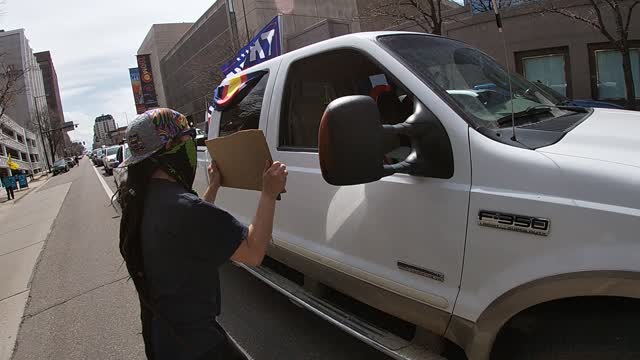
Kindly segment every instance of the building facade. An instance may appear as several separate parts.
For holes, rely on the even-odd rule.
[[[12,175],[17,172],[10,169],[8,162],[9,158],[19,166],[19,170],[23,170],[29,174],[37,174],[46,169],[40,155],[37,144],[37,137],[35,133],[21,126],[5,114],[0,121],[0,177],[7,175]]]
[[[106,114],[108,115],[103,115],[96,117],[94,124],[94,141],[93,148],[99,148],[99,147],[112,145],[114,144],[110,135],[112,131],[116,130],[116,125],[115,120],[112,115]]]
[[[10,31],[0,31],[0,61],[23,74],[15,84],[16,93],[11,102],[6,106],[5,113],[10,120],[5,123],[13,123],[32,134],[35,141],[32,149],[28,149],[27,155],[32,154],[37,155],[38,160],[23,168],[26,172],[33,172],[45,168],[50,161],[51,157],[47,148],[43,143],[41,134],[44,129],[40,120],[47,110],[47,103],[42,73],[35,56],[24,33],[24,28]],[[31,156],[26,156],[25,162],[30,161]]]
[[[606,37],[593,27],[557,14],[541,14],[539,4],[524,1],[518,1],[501,10],[508,54],[506,59],[501,41],[495,41],[501,38],[495,25],[495,17],[491,12],[475,12],[469,3],[465,8],[464,22],[453,22],[448,25],[445,36],[461,40],[481,49],[499,61],[532,81],[539,81],[569,98],[601,100],[622,105],[625,101],[625,89],[620,52],[613,50]],[[640,12],[637,8],[629,29],[629,38],[633,47],[631,55],[636,93],[636,99],[640,99]],[[570,11],[581,16],[590,16],[589,2],[581,0],[565,0],[561,4],[569,7]],[[603,9],[602,13],[604,21],[614,33],[616,26],[612,13]]]
[[[620,52],[613,50],[606,37],[593,27],[561,15],[541,12],[546,2],[527,0],[497,0],[500,5],[507,52],[506,57],[501,35],[498,31],[489,0],[466,0],[464,6],[449,9],[445,14],[446,19],[443,30],[443,36],[460,40],[482,50],[504,65],[508,65],[510,70],[515,71],[532,81],[540,82],[568,98],[601,100],[621,105],[625,103],[625,89]],[[640,99],[640,12],[637,7],[629,28],[632,64],[637,99]],[[387,30],[424,31],[414,22],[391,23],[381,19],[367,23],[366,30]],[[590,2],[583,0],[553,1],[573,13],[588,18],[593,16],[590,12]],[[602,11],[604,21],[613,33],[616,27],[612,12]],[[368,0],[358,0],[360,6],[364,7]]]
[[[111,139],[112,144],[120,144],[124,143],[125,139],[125,135],[127,127],[128,126],[124,126],[122,127],[118,127],[117,129],[110,132],[109,135]]]
[[[321,2],[312,0],[218,0],[192,26],[160,62],[167,105],[183,113],[196,125],[206,120],[206,110],[212,98],[213,91],[223,77],[220,67],[232,58],[240,48],[272,19],[276,16],[281,16],[282,35],[284,51],[292,50],[322,40],[360,30],[359,23],[355,20],[357,16],[356,0],[328,0]]]
[[[48,112],[48,123],[50,129],[60,129],[65,121],[61,98],[60,95],[58,80],[54,65],[49,51],[45,51],[33,54],[37,60],[42,73]],[[66,130],[55,130],[50,132],[48,136],[50,151],[53,155],[51,161],[65,156],[65,149],[70,148],[71,144],[70,138]]]
[[[153,81],[155,86],[158,103],[160,107],[167,107],[166,97],[163,86],[163,80],[160,65],[160,61],[192,25],[194,23],[168,23],[166,24],[153,24],[142,43],[137,53],[139,55],[150,55],[151,67],[153,75]]]

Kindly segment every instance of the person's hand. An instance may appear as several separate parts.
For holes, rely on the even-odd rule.
[[[213,187],[213,188],[217,189],[220,187],[221,183],[221,175],[217,167],[216,163],[212,160],[209,165],[208,167],[209,187]]]
[[[262,193],[274,199],[280,194],[284,192],[285,189],[288,172],[285,164],[283,164],[277,161],[271,164],[267,161],[265,165],[263,176]]]

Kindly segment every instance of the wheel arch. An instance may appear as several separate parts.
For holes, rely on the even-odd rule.
[[[462,347],[470,360],[488,360],[498,333],[510,320],[520,313],[537,305],[556,300],[580,297],[618,297],[640,299],[640,272],[622,271],[583,271],[552,276],[539,279],[521,285],[506,292],[497,298],[484,310],[475,323],[457,316],[453,316],[445,334],[447,338]]]

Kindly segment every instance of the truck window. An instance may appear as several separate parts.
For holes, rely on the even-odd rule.
[[[219,136],[225,136],[230,135],[238,131],[252,129],[258,129],[260,117],[265,90],[269,75],[265,74],[259,81],[241,100],[234,105],[222,112],[220,122]]]
[[[412,100],[403,89],[399,86],[381,69],[364,55],[354,50],[344,49],[325,53],[302,59],[292,64],[288,73],[282,105],[283,109],[280,122],[279,137],[279,149],[294,151],[317,151],[318,143],[318,128],[325,109],[330,102],[340,97],[351,95],[369,95],[377,101],[383,123],[392,124],[403,122],[412,112]],[[399,141],[389,141],[390,146],[399,145]]]

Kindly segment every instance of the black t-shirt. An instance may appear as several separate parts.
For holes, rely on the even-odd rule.
[[[225,339],[214,320],[220,312],[220,289],[218,268],[231,257],[247,234],[247,228],[226,212],[188,192],[178,183],[153,178],[146,196],[141,232],[146,285],[154,312],[152,323],[152,342],[156,359],[193,359],[219,345]]]

